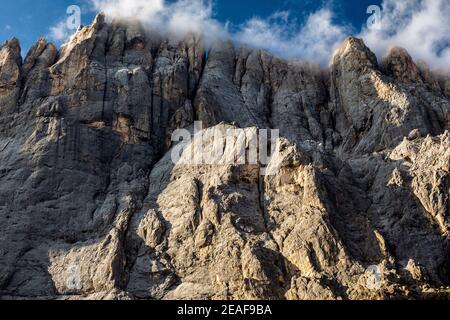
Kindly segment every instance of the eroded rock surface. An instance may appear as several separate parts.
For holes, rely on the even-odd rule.
[[[380,64],[360,39],[348,38],[336,52],[329,70],[304,62],[282,60],[258,49],[239,48],[224,40],[207,51],[200,36],[190,35],[181,40],[170,40],[148,31],[138,24],[122,21],[107,22],[102,14],[89,26],[84,28],[59,50],[41,38],[22,61],[18,40],[7,41],[0,49],[0,293],[2,298],[106,299],[360,299],[448,297],[450,282],[450,110],[449,77],[416,64],[404,49],[394,48]],[[192,128],[194,120],[201,120],[207,131],[244,127],[247,133],[266,128],[280,129],[280,166],[275,175],[261,176],[259,165],[198,165],[174,164],[171,158],[171,135],[177,128]],[[368,268],[376,265],[382,275],[381,288],[368,285]]]

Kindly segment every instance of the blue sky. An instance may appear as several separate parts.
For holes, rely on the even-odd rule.
[[[67,39],[74,30],[64,30],[67,18],[66,10],[71,5],[78,5],[81,9],[82,25],[89,24],[99,10],[104,11],[110,16],[139,19],[148,27],[176,34],[191,31],[203,33],[207,42],[221,36],[227,36],[238,42],[270,51],[275,54],[286,58],[311,60],[326,65],[338,45],[350,34],[364,39],[367,45],[380,57],[392,46],[405,47],[416,60],[423,60],[434,68],[450,69],[450,1],[446,0],[57,0],[16,0],[10,1],[2,0],[2,9],[0,13],[0,43],[15,36],[21,41],[24,55],[37,39],[43,36],[60,45],[63,41],[57,39],[51,28]],[[376,24],[368,29],[367,21],[370,16],[367,12],[369,5],[378,5],[381,11]]]
[[[32,0],[21,0],[3,1],[0,16],[0,43],[14,36],[18,37],[25,52],[40,37],[49,35],[49,28],[57,24],[66,14],[67,7],[74,4],[82,7],[82,24],[89,24],[95,15],[91,5],[88,0],[42,0],[38,1]],[[214,5],[214,15],[216,19],[224,23],[228,21],[235,25],[243,23],[254,16],[265,18],[276,12],[289,10],[300,24],[306,16],[323,5],[320,1],[308,0],[215,0]],[[332,5],[336,13],[336,18],[352,24],[357,31],[367,19],[366,8],[370,5],[378,2],[373,0],[349,0],[345,1],[335,1]]]
[[[16,0],[10,1],[2,0],[2,8],[0,12],[0,42],[2,43],[15,35],[20,41],[24,52],[34,44],[38,38],[49,34],[49,28],[57,23],[66,13],[67,7],[72,4],[81,5],[86,5],[87,1],[71,0],[41,0],[37,1],[33,0]],[[92,14],[90,13],[82,16],[85,24],[92,18]]]

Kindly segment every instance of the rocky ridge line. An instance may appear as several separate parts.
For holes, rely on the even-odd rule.
[[[349,38],[339,47],[327,72],[307,62],[281,60],[261,50],[235,47],[228,41],[218,42],[207,52],[200,36],[190,35],[178,42],[148,31],[136,23],[121,21],[108,22],[99,14],[91,26],[84,27],[59,50],[41,38],[22,62],[18,40],[7,41],[0,49],[0,294],[4,297],[22,298],[107,299],[348,299],[448,297],[450,278],[449,216],[450,210],[450,76],[435,74],[422,65],[417,65],[404,49],[394,48],[380,64],[361,39]],[[189,128],[195,119],[202,121],[206,130],[234,128],[280,128],[283,166],[276,176],[260,177],[258,166],[176,166],[170,161],[171,133],[178,128]],[[365,269],[376,264],[383,270],[384,280],[381,290],[367,288]]]

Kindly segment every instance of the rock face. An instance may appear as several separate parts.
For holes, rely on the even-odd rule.
[[[450,103],[449,78],[416,65],[405,50],[394,48],[381,64],[360,39],[348,38],[335,54],[329,71],[305,62],[281,60],[261,50],[238,48],[226,40],[216,44],[207,52],[200,36],[190,35],[182,40],[169,40],[143,29],[139,24],[121,21],[107,22],[100,14],[90,26],[84,28],[59,50],[41,38],[22,62],[18,40],[7,41],[0,49],[0,294],[2,298],[95,299],[350,299],[427,298],[448,297],[450,282]],[[171,135],[178,128],[191,128],[196,119],[202,122],[207,131],[244,128],[246,133],[265,128],[280,129],[278,169],[274,175],[261,176],[259,164],[188,165],[173,162]],[[372,286],[367,269],[375,266],[382,277],[378,287]]]

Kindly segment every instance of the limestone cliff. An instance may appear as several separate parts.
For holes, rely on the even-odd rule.
[[[0,47],[0,294],[1,298],[96,299],[335,299],[448,298],[450,282],[450,77],[417,65],[404,49],[394,48],[381,63],[360,39],[347,38],[335,54],[328,70],[305,62],[283,60],[260,50],[238,47],[224,40],[207,49],[200,37],[191,34],[181,41],[163,38],[135,23],[119,21],[108,22],[99,14],[91,26],[84,27],[59,50],[41,38],[22,61],[19,42],[15,38]],[[280,167],[275,175],[261,176],[259,166],[247,164],[187,166],[171,162],[171,134],[178,128],[190,128],[197,119],[209,130],[271,128],[280,129]],[[367,267],[378,266],[383,274],[380,289],[367,286]]]

